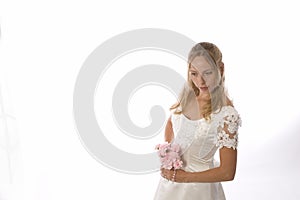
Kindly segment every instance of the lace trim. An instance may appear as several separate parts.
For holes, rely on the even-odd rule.
[[[217,141],[216,146],[220,148],[225,147],[229,148],[233,148],[234,150],[237,149],[238,142],[238,138],[236,133],[233,137],[234,138],[230,138],[229,133],[228,135],[225,131],[221,131],[223,132],[218,133],[217,137]]]
[[[224,117],[219,121],[219,125],[217,131],[217,139],[216,146],[220,148],[224,147],[236,149],[238,145],[238,129],[242,122],[239,115],[235,109],[231,107],[231,109],[226,109],[225,112],[225,117]],[[225,131],[226,129],[229,133],[229,134]]]

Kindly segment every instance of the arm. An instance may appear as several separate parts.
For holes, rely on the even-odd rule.
[[[219,167],[200,172],[188,172],[181,170],[177,170],[176,172],[175,181],[178,182],[213,182],[230,181],[234,179],[236,168],[237,154],[237,150],[234,150],[230,148],[224,147],[220,149],[220,161],[221,163]],[[167,178],[170,177],[170,180],[173,175],[174,171],[172,170],[167,170],[163,169],[163,174],[167,173]]]
[[[172,126],[171,117],[169,117],[169,118],[166,125],[165,130],[165,141],[170,143],[173,139],[174,137],[173,129]]]
[[[227,115],[224,119],[220,124],[218,128],[218,140],[216,145],[220,147],[220,166],[218,167],[199,172],[188,172],[181,170],[176,170],[175,182],[214,182],[229,181],[234,179],[236,169],[237,157],[237,150],[236,150],[238,138],[237,135],[238,128],[241,124],[241,121],[237,113],[230,113],[230,115]],[[162,169],[162,175],[166,177],[171,180],[174,174],[174,170],[168,170]]]
[[[220,159],[220,166],[215,168],[200,172],[184,172],[186,173],[179,172],[176,176],[179,182],[181,180],[184,182],[214,182],[229,181],[233,180],[235,175],[236,169],[237,157],[237,153],[236,146],[231,146],[227,144],[227,147],[223,146],[221,147],[219,151]],[[228,126],[225,122],[223,129],[224,133],[228,136],[229,136],[229,141],[235,141],[235,137],[237,133],[236,131],[232,133],[228,130]],[[221,141],[225,139],[224,138],[220,137]]]
[[[200,172],[188,172],[181,170],[177,170],[176,172],[175,181],[178,182],[213,182],[230,181],[234,179],[235,174],[236,170],[237,156],[237,150],[235,150],[231,148],[223,147],[219,150],[220,158],[220,166],[215,168]],[[168,179],[171,180],[174,173],[174,172],[175,171],[171,170],[162,169],[162,174],[165,174]]]

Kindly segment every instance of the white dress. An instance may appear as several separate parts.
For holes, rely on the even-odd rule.
[[[175,138],[173,142],[180,144],[182,151],[182,159],[184,163],[183,170],[191,172],[196,172],[203,171],[219,166],[214,160],[214,156],[218,148],[226,147],[235,149],[237,148],[238,138],[238,127],[242,124],[238,112],[231,106],[225,106],[217,113],[211,114],[211,121],[206,121],[205,119],[195,120],[190,120],[182,114],[178,115],[172,114],[171,119],[174,135],[175,133]],[[222,187],[221,183],[217,182],[213,183],[176,183],[163,178],[161,178],[154,198],[156,200],[225,200],[225,196]]]

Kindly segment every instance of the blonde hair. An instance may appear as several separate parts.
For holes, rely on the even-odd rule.
[[[229,100],[225,91],[224,84],[225,79],[223,70],[224,65],[222,59],[222,54],[218,47],[212,43],[206,42],[202,42],[197,44],[193,47],[189,53],[188,58],[188,71],[191,66],[191,62],[193,61],[195,57],[200,56],[204,56],[211,66],[213,66],[213,69],[216,70],[218,85],[210,94],[211,100],[202,108],[201,113],[206,120],[209,120],[211,113],[218,110],[227,103],[232,104]],[[178,102],[171,106],[170,110],[175,109],[174,114],[180,114],[185,111],[187,105],[189,101],[199,95],[200,91],[195,85],[190,78],[188,73],[187,78],[187,82],[184,86],[178,98]]]

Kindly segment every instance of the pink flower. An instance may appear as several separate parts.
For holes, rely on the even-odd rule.
[[[171,147],[172,151],[177,152],[177,154],[180,150],[180,145],[178,144],[173,144]]]
[[[174,169],[179,169],[183,166],[183,162],[180,160],[176,160],[173,164]]]
[[[167,142],[165,143],[156,145],[155,149],[158,150],[158,156],[160,157],[161,165],[162,168],[169,169],[169,170],[173,168],[175,169],[179,169],[183,166],[183,162],[181,161],[180,154],[180,145],[173,143],[167,143]]]

